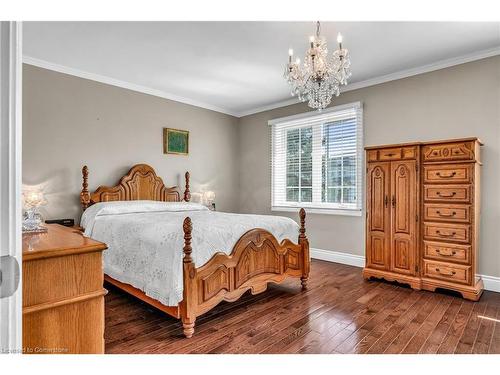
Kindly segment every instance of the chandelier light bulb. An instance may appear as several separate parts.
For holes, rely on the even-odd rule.
[[[295,63],[297,65],[299,65],[301,61],[300,58],[296,58]]]
[[[291,47],[288,52],[289,56],[293,56],[293,50]]]
[[[339,32],[337,36],[337,42],[340,44],[342,44],[343,40],[343,37],[341,33]]]

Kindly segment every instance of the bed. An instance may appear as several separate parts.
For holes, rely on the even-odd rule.
[[[232,302],[240,298],[248,289],[253,295],[265,291],[269,283],[280,283],[290,277],[300,279],[302,288],[306,288],[310,270],[309,242],[306,236],[304,208],[299,211],[300,225],[288,218],[265,215],[248,215],[214,212],[201,205],[190,201],[189,173],[185,172],[185,189],[182,193],[178,187],[166,187],[153,168],[145,164],[139,164],[132,167],[116,186],[109,187],[101,186],[93,192],[88,191],[89,170],[85,165],[82,170],[83,181],[80,199],[83,211],[81,224],[86,235],[107,243],[108,249],[104,257],[105,281],[182,321],[184,335],[188,338],[193,336],[196,318],[210,310],[222,301]],[[291,239],[297,235],[297,242]]]

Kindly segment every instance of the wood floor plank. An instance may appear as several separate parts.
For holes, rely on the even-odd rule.
[[[393,325],[374,343],[367,353],[383,353],[390,344],[397,336],[411,321],[417,314],[419,309],[413,308],[415,304],[419,304],[426,301],[431,297],[427,294],[418,294],[415,300],[411,301],[410,306],[406,309],[405,313],[401,315],[395,320]]]
[[[451,303],[454,297],[443,296],[440,302],[427,318],[426,320],[418,330],[406,346],[402,351],[402,353],[407,354],[414,354],[419,353],[420,349],[424,344],[429,336],[437,325]]]
[[[489,300],[488,299],[485,311],[483,316],[478,316],[481,320],[476,339],[472,348],[472,354],[484,354],[488,353],[494,329],[495,323],[493,319],[497,318],[496,317],[496,305]]]
[[[494,330],[492,336],[492,338],[488,352],[489,354],[500,353],[500,306],[497,306],[497,310],[496,319]]]
[[[367,322],[363,328],[363,333],[359,334],[359,339],[355,347],[352,348],[349,353],[365,353],[394,323],[397,318],[405,311],[408,306],[408,302],[414,298],[414,293],[410,290],[401,288],[403,293],[398,299],[394,301],[372,321]]]
[[[431,313],[437,305],[440,299],[438,295],[432,295],[427,301],[419,310],[418,314],[415,317],[410,323],[392,342],[385,351],[385,353],[390,354],[398,354],[403,350],[414,335],[417,330],[421,327],[425,320]]]
[[[272,284],[267,291],[258,295],[247,294],[234,303],[222,303],[196,320],[195,333],[191,339],[184,339],[181,325],[179,321],[110,286],[105,301],[105,340],[107,353],[345,353],[417,353],[421,350],[440,353],[463,352],[500,353],[500,324],[494,320],[500,318],[500,293],[486,292],[478,303],[470,302],[450,295],[412,290],[394,283],[362,280],[361,269],[355,267],[313,260],[308,290],[301,291],[298,279],[291,279],[278,286]]]
[[[487,293],[485,293],[479,302],[475,303],[472,311],[468,321],[463,332],[455,349],[455,354],[468,354],[472,352],[472,348],[474,344],[481,321],[480,316],[484,315],[487,303]]]
[[[445,337],[449,330],[452,323],[461,307],[463,303],[462,299],[457,298],[453,299],[447,310],[445,312],[437,325],[422,347],[419,352],[426,354],[432,354],[436,353],[438,349]]]
[[[466,324],[469,319],[473,309],[474,303],[470,301],[463,301],[462,305],[450,327],[446,336],[443,340],[438,349],[436,353],[443,354],[453,354],[458,344],[459,340],[462,335],[465,328]]]
[[[352,331],[352,333],[343,343],[332,349],[337,352],[344,353],[352,353],[360,341],[380,322],[387,316],[388,307],[392,306],[394,303],[398,303],[400,297],[404,294],[402,290],[396,290],[394,294],[384,301],[385,303],[379,307],[375,306],[367,306],[366,310],[356,318],[346,329]]]

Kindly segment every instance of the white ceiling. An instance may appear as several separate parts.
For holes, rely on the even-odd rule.
[[[313,22],[24,22],[24,54],[26,62],[134,88],[139,90],[239,116],[291,100],[288,87],[282,76],[289,47],[293,47],[299,57],[303,57],[310,36],[316,28]],[[376,81],[378,77],[400,73],[438,62],[468,61],[481,56],[500,54],[500,23],[402,22],[323,22],[322,34],[326,36],[332,50],[339,30],[344,36],[344,46],[350,50],[353,75],[350,82],[358,86]]]

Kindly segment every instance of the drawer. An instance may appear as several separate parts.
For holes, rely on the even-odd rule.
[[[467,203],[471,203],[471,185],[424,185],[424,200],[431,202],[437,201],[454,203],[452,202]]]
[[[439,204],[425,203],[424,206],[424,221],[442,221],[453,222],[470,223],[470,205]]]
[[[455,242],[470,243],[470,225],[462,224],[433,223],[426,222],[424,224],[424,238],[432,240],[449,241]]]
[[[378,159],[378,150],[368,150],[367,153],[367,160],[368,162],[373,161],[377,161]]]
[[[447,244],[436,242],[424,241],[424,254],[425,258],[428,258],[448,262],[448,261],[462,263],[467,264],[471,264],[471,246],[467,245],[462,245],[446,243]]]
[[[455,164],[453,165],[424,165],[423,170],[424,179],[424,183],[472,183],[473,166],[469,164]]]
[[[385,161],[407,159],[416,159],[417,155],[417,151],[416,146],[411,146],[407,147],[399,147],[370,150],[367,151],[367,161]]]
[[[464,284],[470,284],[471,278],[471,266],[466,266],[442,262],[424,260],[424,276],[435,279],[444,280],[450,282],[456,282]]]
[[[458,142],[438,144],[427,145],[423,146],[422,153],[423,157],[423,161],[442,161],[465,160],[474,160],[474,141],[466,141],[462,142]]]

